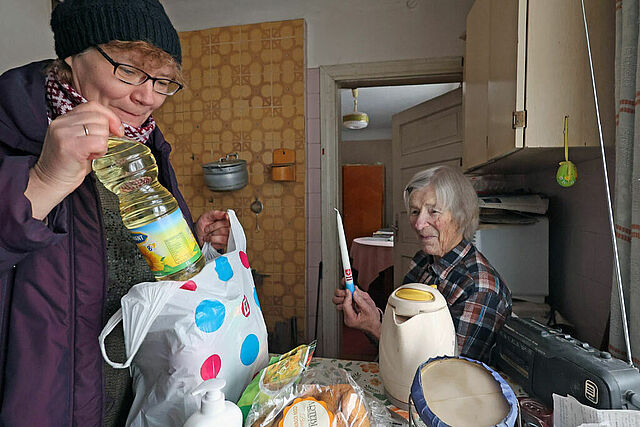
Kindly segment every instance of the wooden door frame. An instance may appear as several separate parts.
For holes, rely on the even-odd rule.
[[[339,89],[344,88],[461,82],[463,74],[463,59],[459,56],[393,61],[319,66],[320,86],[321,177],[321,189],[322,210],[321,214],[322,258],[322,275],[323,279],[320,306],[322,327],[319,331],[318,343],[319,355],[326,357],[338,357],[341,337],[340,316],[332,304],[333,289],[337,284],[342,270],[337,241],[337,225],[334,207],[340,207],[339,194],[340,173],[338,142],[341,123],[340,116],[340,98]]]

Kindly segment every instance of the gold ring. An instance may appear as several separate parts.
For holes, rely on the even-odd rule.
[[[89,131],[86,125],[84,124],[82,124],[84,131],[84,132],[87,137],[89,135]]]

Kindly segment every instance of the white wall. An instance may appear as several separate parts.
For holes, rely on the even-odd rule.
[[[50,58],[54,58],[53,37],[49,24],[51,9],[51,0],[0,0],[0,73],[12,68],[37,60]]]
[[[464,42],[459,38],[465,32],[465,17],[474,0],[215,0],[161,0],[177,31],[184,31],[243,24],[303,18],[307,21],[307,68],[325,65],[458,55],[464,54]],[[54,57],[53,38],[49,24],[51,0],[0,0],[0,72],[36,60]]]
[[[307,24],[307,68],[313,68],[322,65],[328,65],[456,55],[464,55],[464,42],[459,38],[465,31],[465,18],[474,0],[215,0],[163,0],[164,7],[179,31],[196,30],[206,28],[303,18]],[[412,9],[408,5],[416,5]]]

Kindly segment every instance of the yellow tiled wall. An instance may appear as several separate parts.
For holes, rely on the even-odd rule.
[[[179,33],[183,51],[183,70],[188,86],[168,101],[153,115],[173,148],[171,159],[183,194],[195,219],[208,209],[234,209],[244,227],[247,239],[247,250],[251,266],[266,276],[263,286],[257,289],[268,331],[274,331],[275,323],[296,316],[299,338],[304,340],[305,322],[305,102],[305,28],[304,19],[219,28]],[[201,165],[234,152],[248,163],[249,183],[244,189],[230,192],[212,192],[205,186]],[[269,166],[272,161],[272,151],[279,148],[296,150],[296,182],[276,182],[271,180]],[[248,209],[257,196],[265,208],[258,217]]]

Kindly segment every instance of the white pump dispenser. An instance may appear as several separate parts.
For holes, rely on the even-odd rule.
[[[201,406],[200,410],[189,417],[183,427],[205,427],[214,426],[237,427],[242,427],[243,419],[242,413],[238,406],[230,401],[226,401],[222,390],[226,384],[226,380],[214,378],[205,381],[200,384],[191,392],[193,396],[204,393],[201,402]]]

